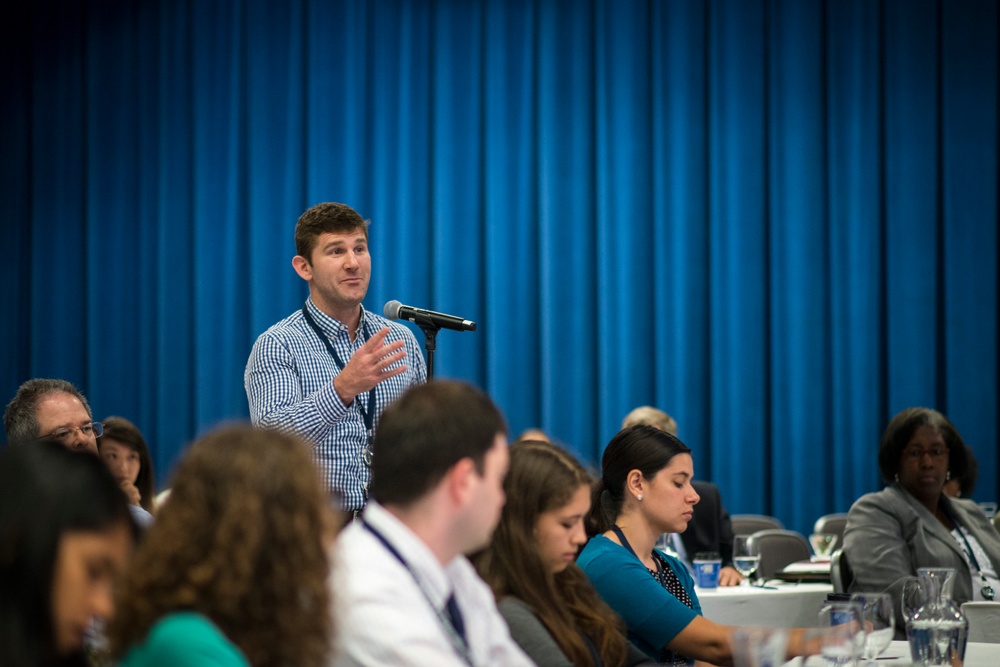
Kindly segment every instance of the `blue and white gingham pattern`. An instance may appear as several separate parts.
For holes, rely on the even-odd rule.
[[[332,381],[340,370],[324,344],[299,310],[262,333],[254,344],[246,367],[244,380],[253,424],[296,432],[313,444],[315,457],[325,477],[329,489],[339,494],[344,509],[355,510],[364,507],[364,488],[370,480],[370,470],[362,461],[362,451],[367,441],[366,428],[359,404],[368,409],[369,392],[358,395],[350,406],[344,406],[336,392]],[[409,367],[406,372],[381,382],[376,386],[377,408],[374,423],[376,431],[381,411],[409,386],[427,381],[426,363],[416,339],[407,327],[362,309],[358,335],[352,344],[345,325],[321,312],[309,299],[305,306],[345,363],[368,337],[384,327],[391,328],[385,343],[403,340],[407,355],[401,363]]]

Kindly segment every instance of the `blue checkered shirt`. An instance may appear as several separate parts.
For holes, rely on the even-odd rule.
[[[365,504],[365,489],[370,480],[370,469],[362,459],[362,452],[369,439],[361,407],[368,411],[369,392],[360,393],[349,406],[345,406],[334,389],[333,379],[341,370],[300,310],[271,327],[259,336],[253,347],[246,367],[244,380],[253,424],[296,432],[313,444],[315,457],[330,490],[340,495],[343,509],[360,510]],[[377,384],[373,427],[377,429],[379,414],[409,386],[427,381],[427,373],[425,360],[414,336],[407,327],[362,309],[357,336],[352,344],[345,325],[323,313],[308,298],[306,308],[344,362],[372,335],[387,325],[390,329],[386,343],[403,340],[407,354],[402,362],[409,370]]]

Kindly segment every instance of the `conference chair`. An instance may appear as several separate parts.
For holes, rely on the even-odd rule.
[[[969,621],[968,642],[1000,643],[1000,634],[997,630],[1000,626],[1000,602],[976,601],[963,603],[960,608]]]
[[[756,514],[735,514],[730,517],[732,529],[734,535],[751,535],[761,530],[776,529],[784,529],[782,522],[775,517],[766,515]]]
[[[842,546],[844,532],[847,520],[847,513],[832,513],[820,517],[814,524],[813,533],[830,533],[838,535],[837,539],[836,546]]]
[[[759,556],[757,575],[765,581],[772,578],[778,572],[791,563],[811,560],[811,551],[806,538],[796,531],[780,529],[765,529],[752,533],[750,539],[751,544],[756,545]]]
[[[854,579],[853,572],[848,561],[847,557],[842,548],[837,548],[831,556],[831,568],[830,573],[831,581],[835,593],[847,593]]]

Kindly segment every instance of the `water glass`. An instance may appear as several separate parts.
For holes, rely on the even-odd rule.
[[[749,535],[738,535],[734,537],[733,550],[733,565],[742,576],[743,580],[741,585],[746,586],[750,586],[752,576],[758,567],[759,561],[759,553],[756,546],[751,539]]]
[[[901,612],[905,621],[909,621],[914,613],[926,603],[926,594],[922,583],[918,577],[906,577],[901,588],[900,601]]]
[[[862,611],[858,602],[827,602],[820,610],[818,619],[820,646],[820,653],[827,667],[853,667],[862,651],[865,638],[862,621]]]
[[[859,604],[862,612],[862,622],[865,635],[863,650],[863,654],[869,665],[874,665],[876,659],[892,642],[894,635],[895,618],[891,596],[887,593],[853,593],[850,600]]]
[[[788,639],[788,631],[784,629],[778,629],[755,627],[738,627],[733,630],[732,639],[733,660],[735,667],[777,667],[785,663]]]
[[[822,559],[829,559],[838,541],[838,535],[834,533],[814,533],[809,536],[809,541],[817,558]]]

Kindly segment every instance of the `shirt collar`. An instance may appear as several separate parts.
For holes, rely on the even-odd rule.
[[[428,546],[404,524],[376,501],[369,501],[363,515],[363,520],[385,537],[387,541],[395,547],[414,575],[419,578],[421,586],[434,604],[439,607],[443,606],[452,592],[453,587],[447,572],[447,568],[442,566]]]
[[[306,300],[306,307],[323,332],[332,338],[342,335],[347,335],[348,331],[347,326],[338,320],[329,316],[317,307],[310,297]],[[363,305],[360,305],[361,311],[358,326],[358,332],[363,332],[367,316],[367,312]]]

